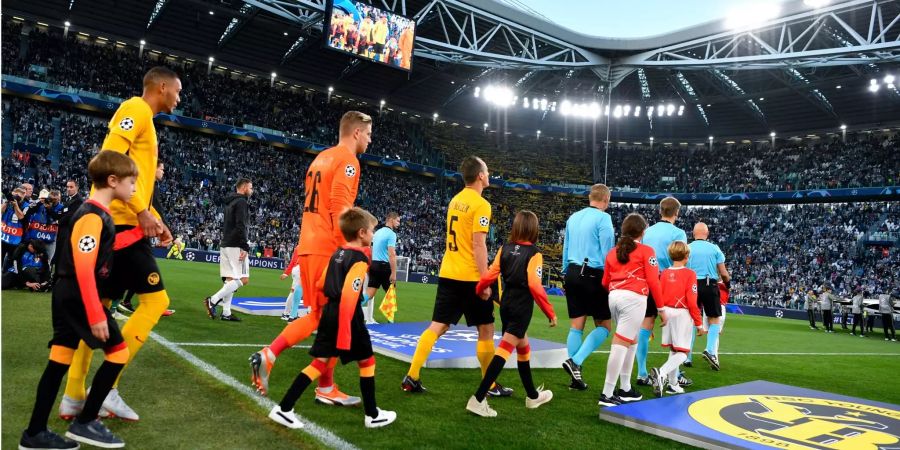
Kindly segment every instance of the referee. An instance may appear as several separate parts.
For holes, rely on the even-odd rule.
[[[608,293],[601,284],[606,256],[615,244],[615,236],[611,218],[605,211],[609,205],[611,194],[609,188],[602,184],[596,184],[591,187],[588,207],[576,212],[567,219],[562,258],[563,262],[564,286],[571,327],[567,339],[568,358],[562,366],[572,379],[570,389],[587,390],[581,374],[581,366],[586,358],[598,348],[609,335],[611,315],[609,306]],[[583,331],[587,315],[593,317],[596,328],[582,341]]]
[[[687,266],[697,274],[698,296],[698,304],[708,318],[709,327],[706,348],[702,354],[713,370],[718,371],[720,367],[716,352],[721,326],[720,322],[721,312],[720,296],[718,285],[719,278],[728,286],[731,278],[725,265],[725,256],[716,244],[708,242],[709,230],[707,225],[699,221],[693,228],[694,241],[690,243],[690,254]]]
[[[378,324],[374,317],[374,298],[379,288],[387,290],[396,282],[397,266],[397,257],[396,253],[397,237],[395,230],[400,225],[400,215],[395,212],[389,212],[385,219],[385,225],[374,234],[373,239],[372,263],[368,273],[369,280],[366,294],[368,301],[364,307],[365,325]]]

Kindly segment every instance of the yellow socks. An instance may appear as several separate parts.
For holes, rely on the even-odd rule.
[[[433,347],[439,336],[429,328],[424,331],[420,337],[408,373],[410,377],[416,380],[420,379],[420,372],[432,350]]]

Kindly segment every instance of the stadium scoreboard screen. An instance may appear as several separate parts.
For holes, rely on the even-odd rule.
[[[330,2],[326,11],[327,23],[324,32],[327,47],[367,60],[376,62],[407,71],[411,71],[413,46],[415,37],[415,20],[361,2],[346,0],[334,0]]]

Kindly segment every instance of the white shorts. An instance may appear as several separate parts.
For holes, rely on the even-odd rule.
[[[234,279],[249,278],[249,265],[250,261],[249,254],[241,262],[240,255],[242,249],[237,247],[220,248],[220,276]]]
[[[665,311],[667,321],[667,325],[662,328],[662,346],[674,351],[687,353],[691,351],[691,341],[694,328],[692,319],[689,310],[682,308],[666,308]]]
[[[646,312],[646,308],[647,296],[641,295],[629,290],[613,290],[609,295],[609,305],[612,318],[616,323],[615,336],[632,344],[636,342],[637,337]]]

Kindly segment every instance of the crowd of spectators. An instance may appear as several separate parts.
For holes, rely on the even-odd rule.
[[[566,141],[508,136],[500,138],[479,128],[423,123],[403,115],[315,92],[268,85],[268,80],[238,79],[184,63],[184,114],[231,123],[265,126],[319,142],[334,142],[341,112],[362,107],[376,116],[371,154],[454,168],[465,154],[483,154],[494,176],[518,182],[590,183],[592,167],[587,151]],[[710,223],[713,239],[726,251],[735,280],[735,299],[757,304],[796,306],[797,294],[829,281],[837,292],[848,292],[858,285],[876,291],[900,285],[898,252],[859,244],[866,231],[895,241],[900,223],[897,203],[854,204],[685,208],[678,225],[687,230],[699,219]],[[298,236],[304,190],[304,175],[312,155],[159,125],[160,156],[167,173],[156,189],[170,227],[191,249],[218,250],[223,199],[240,176],[254,181],[256,194],[251,200],[251,238],[254,254],[287,258]],[[828,141],[812,146],[749,146],[730,151],[694,147],[612,148],[609,160],[609,186],[654,191],[718,192],[896,185],[900,168],[900,144],[895,139],[865,136],[847,143]],[[4,156],[3,192],[29,180],[38,189],[61,189],[69,179],[77,180],[86,192],[86,164],[97,151],[106,133],[107,117],[89,116],[30,101],[14,99],[3,102],[4,119],[10,125],[16,148]],[[100,45],[33,30],[23,39],[21,24],[5,20],[3,30],[3,72],[122,97],[138,94],[143,67],[158,63],[148,51],[140,61],[135,48]],[[357,203],[381,218],[391,209],[402,214],[398,254],[411,257],[414,270],[435,273],[443,253],[446,203],[460,186],[456,183],[364,165]],[[558,272],[566,217],[588,203],[581,197],[539,194],[494,188],[484,191],[495,210],[489,241],[491,251],[505,240],[516,210],[533,209],[541,219],[541,245],[547,261],[549,282],[559,284]],[[613,205],[609,211],[617,225],[628,212],[640,211],[653,223],[657,215],[655,206]],[[61,136],[59,161],[53,161],[46,152],[57,125]],[[92,61],[87,66],[72,61]]]
[[[876,291],[900,284],[900,265],[897,253],[859,244],[866,231],[897,231],[900,207],[899,203],[858,203],[850,204],[701,207],[685,207],[678,224],[689,232],[696,221],[709,222],[713,241],[722,246],[734,276],[735,300],[764,305],[797,306],[795,294],[829,282],[839,294],[860,286]],[[251,238],[254,254],[288,257],[298,235],[304,191],[304,174],[312,156],[305,153],[288,151],[261,144],[162,126],[157,128],[166,175],[156,188],[169,226],[192,249],[217,250],[223,213],[221,201],[240,176],[254,180],[255,193],[251,201]],[[414,270],[432,273],[438,269],[444,246],[446,202],[460,187],[458,183],[364,165],[357,203],[381,218],[391,209],[403,215],[397,254],[411,258]],[[44,154],[29,154],[30,165],[4,160],[4,192],[29,180],[39,189],[59,189],[71,178],[87,188],[85,168],[90,157],[98,151],[106,131],[107,119],[59,110],[35,102],[13,99],[3,105],[15,127],[32,128],[21,119],[42,120],[49,116],[58,117],[62,134],[62,149],[57,171]],[[565,222],[571,213],[587,205],[584,197],[539,194],[490,187],[484,195],[493,205],[493,223],[489,238],[491,252],[506,239],[515,213],[523,208],[535,211],[541,220],[540,244],[545,255],[549,282],[557,285]],[[657,219],[656,205],[613,204],[608,211],[617,225],[629,212],[641,212],[651,223]]]
[[[125,98],[139,94],[143,72],[152,65],[165,64],[175,67],[183,80],[181,114],[230,124],[259,126],[322,143],[335,142],[339,115],[348,109],[360,109],[377,117],[370,154],[453,169],[466,154],[482,154],[495,175],[511,181],[550,184],[590,184],[597,173],[608,173],[607,184],[614,189],[629,189],[652,192],[740,192],[897,185],[900,180],[900,154],[897,140],[879,135],[861,135],[846,144],[836,137],[798,144],[787,142],[772,147],[764,143],[706,146],[611,146],[607,160],[602,143],[596,149],[602,157],[595,166],[589,147],[582,141],[500,134],[476,126],[466,127],[419,118],[331,93],[297,88],[277,82],[273,86],[268,78],[215,70],[207,74],[207,63],[172,58],[147,50],[140,56],[136,47],[94,41],[72,32],[64,39],[61,30],[30,28],[25,36],[21,22],[5,20],[3,26],[3,71],[8,74],[44,80],[59,85]],[[37,123],[38,130],[22,130],[23,134],[40,134],[45,124]],[[553,164],[548,164],[548,155],[552,155]],[[863,165],[866,171],[854,170]]]

